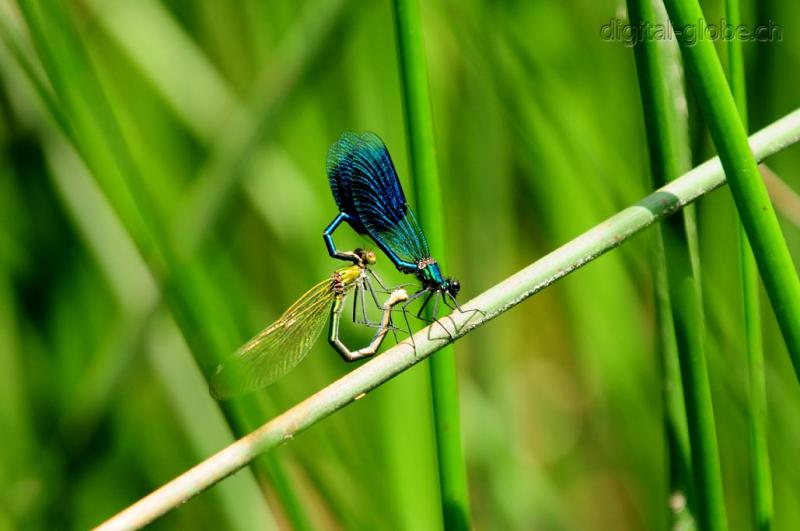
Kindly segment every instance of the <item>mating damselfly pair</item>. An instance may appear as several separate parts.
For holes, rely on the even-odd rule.
[[[330,320],[329,342],[346,361],[354,361],[375,354],[389,331],[395,328],[392,321],[392,310],[396,305],[402,309],[408,333],[412,333],[406,312],[407,306],[425,296],[416,317],[420,318],[425,307],[433,300],[433,315],[435,320],[440,300],[452,308],[461,309],[455,299],[461,286],[457,280],[444,277],[437,262],[431,255],[426,238],[413,212],[408,205],[392,160],[384,143],[377,135],[368,132],[362,134],[346,133],[330,148],[327,159],[327,171],[329,182],[339,213],[322,233],[329,254],[335,258],[354,263],[350,266],[338,269],[327,279],[314,286],[298,299],[280,318],[249,341],[218,367],[211,379],[211,393],[218,398],[228,398],[264,387],[283,376],[302,360],[320,335],[328,315]],[[410,295],[402,288],[387,290],[370,269],[376,262],[375,253],[359,249],[343,252],[336,248],[332,235],[342,222],[347,222],[355,232],[368,237],[386,254],[400,272],[415,275],[421,284],[420,289]],[[356,310],[359,299],[362,306],[362,324],[372,325],[377,329],[372,341],[365,347],[351,352],[338,335],[346,296],[354,290],[353,320],[357,321]],[[365,306],[368,296],[382,310],[379,323],[369,323]],[[378,281],[387,298],[381,303],[369,277]]]

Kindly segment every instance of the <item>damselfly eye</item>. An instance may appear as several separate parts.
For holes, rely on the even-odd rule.
[[[374,265],[378,259],[374,251],[366,250],[361,248],[357,248],[352,251],[353,254],[355,254],[363,265]]]
[[[460,282],[457,280],[453,279],[448,282],[448,286],[447,290],[450,294],[451,296],[456,297],[460,290]]]

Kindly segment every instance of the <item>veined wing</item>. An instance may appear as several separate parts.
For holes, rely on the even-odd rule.
[[[350,215],[350,224],[356,232],[363,234],[367,232],[365,228],[358,218],[353,201],[352,194],[353,156],[360,141],[360,137],[354,133],[346,132],[329,149],[327,157],[327,173],[331,190],[340,212],[344,212]]]
[[[297,365],[306,355],[319,336],[324,326],[335,295],[331,279],[326,279],[310,289],[283,314],[280,318],[249,341],[218,367],[211,379],[211,394],[217,398],[226,398],[249,392],[269,385],[284,375]]]
[[[368,131],[360,135],[345,133],[336,145],[336,158],[347,162],[338,164],[339,183],[340,189],[333,192],[341,209],[342,205],[354,209],[357,218],[372,238],[383,243],[403,260],[413,263],[430,256],[427,242],[413,212],[409,209],[394,166],[385,144],[378,136]]]

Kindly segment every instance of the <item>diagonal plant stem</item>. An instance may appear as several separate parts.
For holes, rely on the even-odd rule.
[[[764,184],[760,176],[753,155],[748,147],[746,133],[713,43],[709,38],[693,32],[676,32],[681,46],[690,78],[696,90],[701,107],[708,122],[711,135],[726,173],[737,209],[751,245],[769,298],[795,369],[796,375],[800,380],[800,281]],[[699,32],[698,24],[707,24],[697,0],[664,0],[673,25],[677,28],[693,27]],[[689,33],[698,37],[690,40]]]
[[[369,361],[287,411],[150,494],[99,526],[102,530],[138,528],[147,524],[245,466],[263,452],[290,440],[299,433],[446,346],[451,341],[437,324],[424,329],[413,336],[416,349],[406,340]],[[725,178],[719,159],[715,158],[697,167],[636,203],[611,217],[463,305],[465,310],[480,309],[485,313],[457,312],[439,321],[456,340],[626,241],[647,227],[724,184]],[[750,145],[760,161],[800,140],[800,110],[797,110],[752,136]]]
[[[435,153],[434,131],[422,34],[422,24],[417,0],[394,0],[395,19],[407,131],[410,149],[414,194],[421,224],[424,228],[433,254],[441,264],[445,262],[445,232],[441,190]],[[470,528],[470,515],[467,477],[461,440],[460,418],[455,355],[452,347],[446,347],[430,360],[431,386],[444,525],[448,529],[466,530]],[[433,317],[429,308],[428,317]]]

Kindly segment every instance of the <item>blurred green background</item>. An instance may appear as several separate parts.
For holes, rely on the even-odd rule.
[[[210,397],[201,373],[276,317],[303,292],[337,266],[326,254],[320,232],[336,213],[325,175],[325,152],[344,130],[373,130],[385,138],[403,182],[408,184],[408,164],[391,3],[348,1],[79,0],[62,3],[3,2],[0,76],[0,529],[86,528],[98,523],[259,424],[350,370],[322,339],[296,371],[255,397],[222,407]],[[625,17],[624,3],[601,1],[486,2],[439,0],[423,4],[424,31],[448,237],[448,272],[461,280],[464,301],[645,195],[650,188],[641,105],[631,48],[600,39],[601,25]],[[456,344],[464,441],[474,524],[477,529],[666,529],[669,489],[649,259],[652,233],[647,231]],[[427,369],[423,363],[158,521],[153,528],[436,529],[441,521]],[[735,214],[727,188],[698,202],[708,354],[730,529],[752,528],[745,404],[746,379]],[[767,301],[763,298],[770,448],[774,474],[776,530],[800,526],[798,447],[800,436],[800,391]],[[745,44],[751,126],[755,131],[799,106],[800,33],[794,1],[744,2],[744,20],[751,25],[772,20],[784,28],[782,42]],[[800,191],[800,150],[794,148],[768,162],[789,186]],[[692,114],[695,161],[714,155],[702,125]],[[793,256],[800,257],[800,229],[781,216]],[[381,255],[376,268],[390,282],[406,282]],[[341,249],[367,244],[342,228],[336,238]],[[722,2],[703,2],[708,20],[720,20]],[[369,336],[351,329],[351,343]]]

